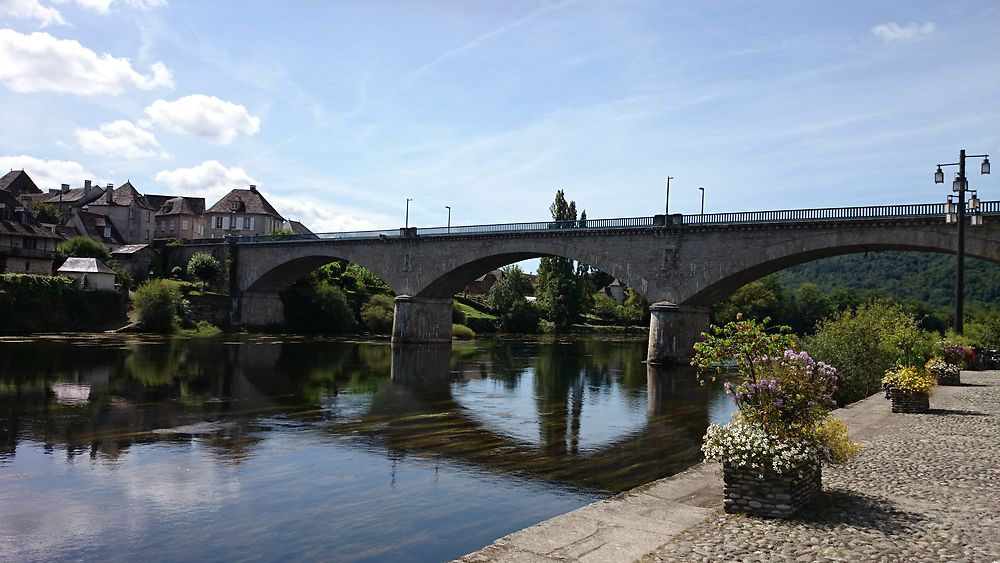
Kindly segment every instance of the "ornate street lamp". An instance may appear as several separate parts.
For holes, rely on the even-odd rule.
[[[982,216],[979,212],[979,201],[976,190],[968,190],[968,184],[966,176],[966,157],[978,158],[982,156],[981,174],[987,175],[991,172],[987,154],[977,155],[967,155],[964,148],[960,152],[959,162],[954,163],[938,164],[934,176],[935,183],[944,183],[944,177],[943,166],[959,166],[959,171],[953,182],[952,190],[957,195],[949,195],[945,208],[945,215],[946,223],[957,223],[956,278],[956,299],[953,326],[955,333],[961,335],[964,328],[964,270],[965,234],[966,192],[970,192],[972,196],[968,203],[968,209],[973,212],[971,219],[971,225],[977,226],[982,224]]]

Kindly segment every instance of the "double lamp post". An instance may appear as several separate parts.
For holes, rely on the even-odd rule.
[[[955,333],[961,335],[964,329],[964,265],[965,243],[965,216],[968,202],[968,209],[973,212],[971,219],[971,226],[978,226],[982,224],[982,216],[979,212],[980,204],[976,190],[969,190],[966,175],[966,157],[978,158],[982,156],[981,173],[987,176],[990,172],[990,165],[987,154],[977,155],[967,155],[965,149],[961,149],[958,162],[938,164],[934,176],[935,183],[944,183],[944,174],[942,167],[958,165],[959,170],[953,183],[952,191],[957,193],[949,196],[945,209],[946,223],[957,223],[956,299],[953,326]],[[972,195],[967,203],[966,198],[966,191],[970,191]]]

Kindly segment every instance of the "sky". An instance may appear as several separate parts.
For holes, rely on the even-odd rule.
[[[951,188],[932,183],[935,164],[957,161],[959,150],[1000,155],[1000,6],[996,1],[930,1],[546,0],[416,1],[0,0],[0,96],[5,134],[0,136],[0,170],[25,169],[42,189],[131,181],[141,193],[201,196],[210,205],[231,189],[256,184],[278,211],[318,232],[403,227],[409,197],[409,226],[444,226],[450,205],[453,226],[543,220],[559,188],[593,219],[652,215],[665,210],[665,177],[671,176],[670,212],[698,213],[703,186],[706,212],[933,202],[943,201]],[[1000,200],[1000,177],[978,175],[980,159],[970,161],[970,182],[984,200]]]

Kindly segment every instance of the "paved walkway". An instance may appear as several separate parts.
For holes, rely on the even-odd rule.
[[[890,414],[887,400],[876,395],[834,413],[847,422],[853,439],[865,444],[861,454],[848,465],[823,468],[824,493],[804,515],[789,521],[756,519],[722,512],[721,470],[718,464],[702,464],[671,478],[664,479],[552,519],[500,539],[480,551],[461,558],[462,562],[643,561],[944,561],[1000,562],[1000,371],[962,373],[962,387],[937,387],[931,399],[932,412],[920,415]]]

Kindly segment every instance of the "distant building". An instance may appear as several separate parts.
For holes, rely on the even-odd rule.
[[[85,206],[81,209],[71,208],[71,214],[65,225],[73,228],[72,236],[86,236],[99,241],[112,250],[127,243],[109,217],[89,212],[89,206]]]
[[[503,277],[503,272],[500,270],[494,270],[477,278],[465,286],[464,293],[475,295],[487,295],[494,284]]]
[[[31,211],[31,198],[23,194],[20,199],[12,193],[5,190],[0,190],[0,273],[23,273],[45,275],[51,275],[53,259],[57,244],[63,239],[52,230],[44,226],[33,217]]]
[[[290,220],[285,220],[280,227],[282,230],[289,231],[296,235],[309,237],[312,238],[319,238],[301,222]]]
[[[78,209],[85,205],[87,205],[103,195],[104,190],[98,186],[94,185],[91,180],[85,180],[83,187],[71,189],[69,184],[62,184],[60,189],[50,189],[47,194],[40,194],[35,200],[45,203],[50,204],[60,211],[63,217],[69,217],[74,208]]]
[[[153,195],[147,195],[146,200],[155,210],[155,220],[154,239],[179,239],[183,240],[205,238],[205,223],[203,216],[205,209],[205,199],[193,197]]]
[[[154,223],[153,214],[155,210],[149,205],[144,197],[128,181],[116,190],[112,184],[108,184],[100,197],[87,204],[89,212],[107,217],[115,227],[126,244],[148,243],[152,241]]]
[[[57,274],[75,279],[83,289],[101,291],[114,291],[116,275],[107,265],[94,258],[83,258],[71,257],[57,270]]]
[[[0,178],[0,190],[6,191],[17,197],[24,195],[33,196],[43,193],[35,184],[27,173],[23,170],[12,170]]]
[[[144,278],[149,271],[153,255],[152,248],[147,244],[135,244],[121,246],[117,248],[110,253],[112,259],[121,266],[124,267],[133,278]]]
[[[249,189],[233,189],[204,213],[206,238],[222,238],[228,236],[241,236],[266,235],[281,228],[284,222],[283,218],[258,191],[256,185],[251,185]]]

